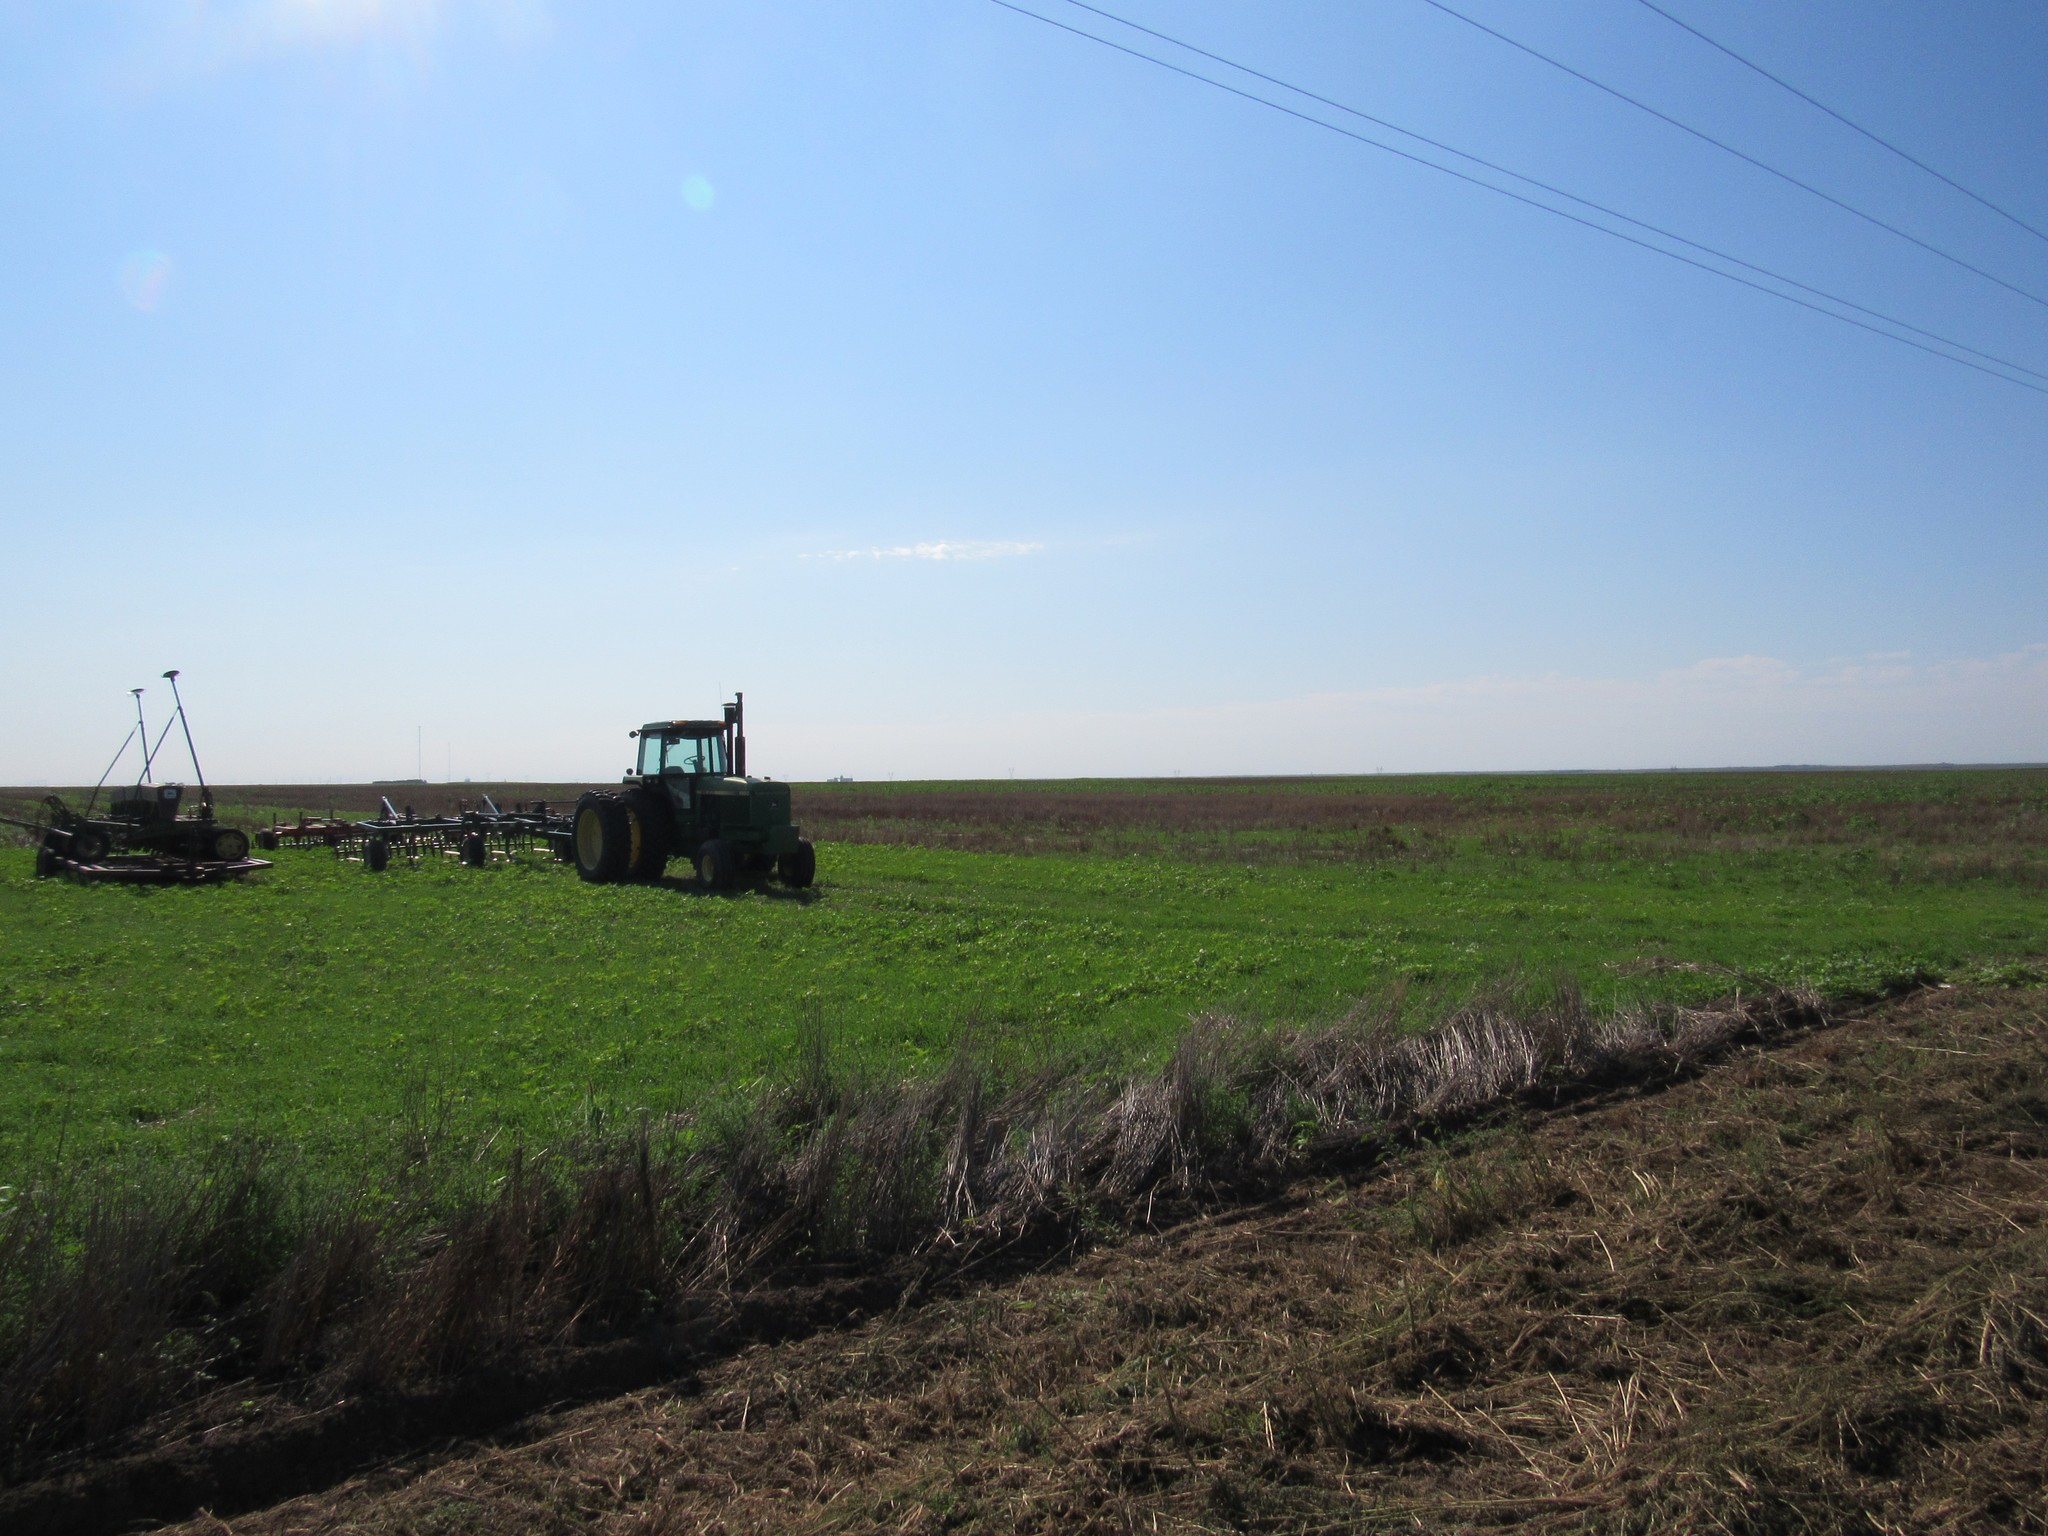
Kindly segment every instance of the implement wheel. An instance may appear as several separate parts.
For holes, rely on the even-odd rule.
[[[460,862],[466,866],[478,868],[484,867],[488,861],[488,847],[482,834],[473,832],[464,837],[460,845]]]
[[[580,878],[591,883],[615,883],[626,878],[631,865],[632,826],[624,803],[614,794],[592,791],[580,797],[572,820],[574,859]]]
[[[815,878],[816,862],[815,848],[809,840],[800,839],[795,849],[782,855],[778,863],[778,874],[786,885],[799,889],[811,886]]]
[[[256,835],[256,843],[259,848],[267,852],[277,850],[280,844],[279,834],[273,829],[262,829]]]
[[[711,839],[701,845],[696,858],[696,867],[699,878],[705,886],[715,890],[727,889],[733,885],[737,875],[738,860],[731,845],[722,839]]]
[[[368,872],[381,872],[387,868],[389,860],[389,845],[386,839],[381,836],[370,836],[363,845],[362,862]]]
[[[55,838],[46,837],[37,845],[34,871],[37,879],[50,879],[58,873],[58,860],[59,856]]]

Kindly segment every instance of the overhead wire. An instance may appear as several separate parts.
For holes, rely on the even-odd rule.
[[[2048,308],[2048,299],[2033,292],[1854,205],[1589,74],[1468,15],[1441,0],[1421,0],[1425,4],[1770,175],[1950,263],[2034,303]]]
[[[1868,322],[1716,266],[1515,191],[1287,105],[1006,0],[988,0],[993,5],[1320,128],[1608,236],[1815,313],[2028,390],[2048,395],[2048,387]],[[2001,364],[2040,378],[2035,370],[1993,359]]]
[[[1651,0],[1638,0],[1645,8],[1860,135],[2041,240],[2048,241],[2048,233],[1818,99]]]
[[[1399,135],[1687,247],[1984,360],[2048,383],[2048,373],[1978,348],[1644,220],[1345,103],[1294,84],[1082,0],[1065,0],[1066,4]]]

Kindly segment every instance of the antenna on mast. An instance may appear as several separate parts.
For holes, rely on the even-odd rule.
[[[163,677],[171,683],[178,717],[193,765],[195,776],[199,783],[203,806],[209,810],[212,806],[211,790],[206,785],[189,730],[189,726],[178,691],[176,679],[179,675],[178,668],[164,672]]]
[[[130,690],[134,697],[137,716],[137,728],[143,747],[143,764],[138,783],[146,783],[150,781],[152,754],[144,720],[142,705],[142,696],[145,690],[139,687]]]

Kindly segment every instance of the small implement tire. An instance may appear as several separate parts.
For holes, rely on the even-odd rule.
[[[488,851],[485,839],[481,833],[472,832],[462,839],[459,852],[460,862],[466,866],[476,868],[484,867],[488,861]]]
[[[37,844],[35,859],[35,876],[39,879],[53,878],[59,871],[59,855],[54,838],[46,837]]]
[[[373,873],[385,871],[389,862],[389,845],[386,839],[380,836],[372,836],[365,841],[363,848],[362,861],[366,870]]]
[[[555,861],[561,863],[573,863],[575,855],[573,835],[566,836],[552,836],[548,839],[550,850]]]
[[[274,830],[270,829],[258,830],[255,840],[258,848],[266,852],[276,851],[280,844],[279,834]]]
[[[77,828],[71,837],[68,853],[71,858],[82,863],[95,863],[108,856],[111,850],[111,841],[107,833],[97,828],[86,826]]]
[[[808,840],[800,838],[795,849],[782,855],[778,863],[778,873],[784,884],[800,889],[811,886],[815,878],[816,858],[814,845]]]
[[[210,856],[215,860],[231,862],[247,858],[249,851],[249,840],[246,834],[236,828],[222,828],[213,835],[210,846]]]
[[[711,839],[701,844],[696,859],[696,867],[699,879],[710,889],[719,890],[730,888],[736,879],[738,862],[732,845],[721,839]]]
[[[626,878],[630,865],[632,827],[624,804],[618,796],[593,790],[580,797],[572,820],[574,859],[580,878],[591,883],[615,883]]]
[[[625,807],[629,822],[629,854],[626,878],[637,882],[653,882],[663,877],[670,854],[669,821],[666,805],[651,791],[639,788],[625,797]]]

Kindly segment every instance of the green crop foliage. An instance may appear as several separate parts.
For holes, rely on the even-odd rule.
[[[1704,998],[1762,981],[1811,982],[1839,996],[1942,977],[1994,982],[2037,974],[2048,945],[2048,772],[1677,776],[1042,786],[861,786],[869,797],[800,788],[798,813],[828,835],[814,892],[587,885],[540,856],[471,871],[444,859],[374,877],[319,850],[283,850],[272,872],[220,889],[126,889],[34,880],[26,850],[0,849],[0,1184],[57,1162],[188,1153],[251,1132],[340,1170],[386,1159],[393,1137],[411,1132],[542,1142],[596,1121],[700,1108],[787,1070],[805,1029],[824,1028],[844,1061],[881,1073],[929,1070],[970,1036],[988,1050],[1111,1072],[1164,1052],[1193,1013],[1222,1008],[1285,1024],[1318,1021],[1396,983],[1452,997],[1511,976],[1538,987],[1567,976],[1595,1001]],[[1349,794],[1360,814],[1331,818],[1328,797]],[[1062,830],[1065,805],[1096,830]]]

